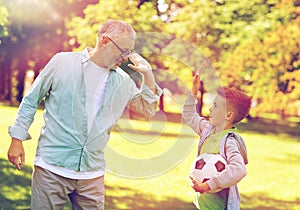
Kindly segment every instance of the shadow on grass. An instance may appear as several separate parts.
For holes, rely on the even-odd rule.
[[[241,122],[237,124],[237,128],[242,131],[253,132],[263,134],[270,134],[268,133],[277,134],[286,134],[294,136],[300,136],[300,131],[299,127],[300,125],[300,121],[298,122],[294,122],[288,121],[278,120],[263,118],[251,118],[246,121]],[[163,113],[159,110],[151,120],[156,121],[160,121],[162,120],[162,116],[164,116],[165,120],[169,122],[181,123],[185,123],[182,118],[181,113]],[[134,118],[141,119],[144,119],[135,114],[131,116]],[[123,117],[125,118],[129,116],[125,114]]]
[[[0,210],[13,210],[20,209],[24,210],[30,209],[31,181],[32,171],[32,167],[24,166],[21,171],[17,171],[6,159],[0,159]],[[176,198],[166,198],[163,200],[156,200],[153,195],[143,194],[134,190],[133,189],[115,186],[105,186],[106,192],[112,192],[112,195],[106,196],[105,205],[105,210],[116,210],[120,209],[135,210],[141,209],[146,210],[155,210],[160,209],[169,210],[173,209],[184,210],[192,210],[196,208],[191,204]],[[69,201],[64,208],[66,210],[71,209]],[[125,208],[120,207],[121,203]],[[129,193],[124,195],[124,191]],[[118,195],[122,194],[122,196]]]
[[[29,209],[30,201],[31,188],[30,186],[31,182],[32,168],[27,166],[23,166],[22,171],[17,171],[9,162],[8,160],[4,159],[0,159],[0,210],[28,209]]]
[[[105,207],[106,210],[163,210],[194,210],[196,209],[192,203],[190,202],[183,201],[177,198],[171,197],[165,197],[159,201],[154,195],[148,194],[144,194],[129,188],[124,187],[110,186],[106,186],[106,190],[107,194],[112,194],[109,192],[114,192],[113,195],[106,196]],[[125,193],[120,192],[128,192],[124,195]]]
[[[159,200],[154,194],[144,194],[131,188],[119,186],[106,186],[105,210],[138,210],[142,209],[145,210],[194,210],[195,208],[191,202],[187,202],[173,197],[165,197]],[[0,159],[0,210],[30,209],[30,194],[31,190],[30,183],[31,183],[32,167],[24,166],[21,172],[17,171],[6,159]],[[295,209],[300,203],[300,198],[293,201],[278,200],[270,197],[262,192],[258,192],[252,194],[242,195],[242,209],[247,210],[268,210],[291,209]],[[64,209],[71,209],[69,202]]]
[[[267,195],[263,192],[259,192],[245,195],[241,194],[242,204],[243,204],[241,209],[244,210],[279,210],[286,209],[288,210],[299,209],[300,202],[300,198],[298,198],[293,201],[281,200],[272,198]]]
[[[255,119],[249,120],[246,122],[242,122],[237,125],[237,126],[240,130],[247,131],[251,131],[262,134],[270,134],[268,133],[277,134],[285,134],[295,136],[300,136],[300,132],[299,128],[300,124],[299,122],[291,122],[283,121],[268,119],[263,119],[259,118],[261,119]]]
[[[176,138],[180,137],[181,138],[193,138],[197,135],[193,135],[193,133],[189,134],[176,133],[172,133],[164,132],[164,133],[157,131],[148,131],[146,132],[147,136],[162,136],[176,139]],[[122,126],[118,125],[113,129],[117,132],[122,133],[129,133],[131,135],[135,134],[136,135],[145,135],[145,131],[144,130],[140,130],[133,128],[135,129],[120,127]]]

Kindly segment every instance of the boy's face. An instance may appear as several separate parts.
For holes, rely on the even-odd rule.
[[[209,109],[210,113],[209,120],[210,124],[214,126],[223,128],[225,124],[226,116],[226,102],[224,98],[223,98],[219,95],[217,95],[211,108]]]

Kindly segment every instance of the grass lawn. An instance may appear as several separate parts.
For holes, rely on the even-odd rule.
[[[121,119],[111,136],[108,146],[119,154],[138,159],[160,156],[168,150],[177,149],[176,153],[172,152],[169,159],[173,164],[165,170],[157,169],[155,177],[130,179],[107,173],[105,177],[106,193],[106,209],[111,210],[124,209],[137,210],[141,209],[146,210],[190,210],[195,209],[192,204],[193,191],[190,187],[188,178],[190,165],[195,155],[197,136],[184,124],[172,122],[167,123],[154,121],[150,123],[143,121],[138,121]],[[293,135],[284,134],[282,125],[261,125],[264,129],[251,130],[256,127],[245,123],[240,125],[242,135],[247,143],[249,162],[247,166],[248,174],[239,184],[239,188],[242,199],[241,209],[258,210],[300,209],[300,184],[299,180],[300,164],[300,132],[293,131]],[[24,143],[26,155],[26,164],[20,172],[16,170],[8,163],[6,155],[11,140],[7,132],[7,127],[12,124],[15,118],[17,109],[12,107],[0,106],[0,129],[1,133],[0,160],[0,210],[15,209],[29,209],[30,201],[30,182],[32,170],[32,164],[40,128],[43,123],[42,112],[38,111],[34,122],[30,130],[33,139]],[[178,149],[176,142],[186,142],[186,147],[182,144]],[[163,166],[169,164],[163,160],[159,163]],[[136,175],[140,172],[136,165]],[[134,142],[138,139],[141,143]],[[65,209],[70,209],[68,204]],[[275,130],[281,132],[273,132]],[[141,131],[146,131],[146,134]]]

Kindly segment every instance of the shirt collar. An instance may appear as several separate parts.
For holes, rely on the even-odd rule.
[[[210,135],[215,136],[223,136],[227,133],[233,133],[231,132],[237,133],[238,129],[236,127],[232,127],[232,128],[221,131],[217,133],[213,133]]]
[[[88,47],[86,48],[82,51],[81,65],[82,64],[83,64],[89,61],[90,61],[90,58],[91,60],[89,53],[87,52],[93,48]]]
[[[81,64],[83,64],[89,61],[91,61],[90,54],[89,56],[89,51],[93,49],[94,48],[88,47],[87,47],[80,53],[82,53]],[[114,69],[110,69],[110,71],[117,71]]]

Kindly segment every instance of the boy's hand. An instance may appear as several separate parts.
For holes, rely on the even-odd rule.
[[[203,74],[204,70],[208,65],[207,61],[203,61],[200,66],[199,71],[197,71],[194,77],[193,82],[193,86],[191,91],[193,95],[197,95],[198,92],[200,88],[200,75]]]
[[[193,81],[193,85],[192,90],[191,89],[192,94],[196,96],[199,90],[200,86],[200,77],[197,73],[194,77]]]
[[[205,183],[201,183],[193,177],[191,176],[188,178],[190,178],[192,183],[191,185],[193,189],[197,192],[203,193],[209,191],[210,189],[210,188],[206,182]]]
[[[25,163],[25,154],[24,149],[22,143],[22,141],[18,139],[14,138],[13,138],[9,149],[8,152],[8,160],[19,170],[21,170],[21,165],[22,167]]]

